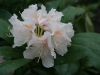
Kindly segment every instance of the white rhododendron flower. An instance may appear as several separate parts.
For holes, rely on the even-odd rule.
[[[14,14],[9,20],[9,21],[13,26],[11,30],[10,29],[12,36],[13,34],[14,39],[14,43],[13,47],[20,46],[24,45],[22,44],[27,44],[26,50],[23,52],[24,58],[29,59],[33,59],[37,57],[38,57],[38,62],[41,58],[43,66],[47,67],[48,68],[53,66],[54,64],[54,60],[56,57],[55,51],[60,55],[62,56],[68,52],[67,47],[69,45],[71,45],[71,39],[74,35],[74,32],[73,27],[71,23],[62,23],[61,21],[61,17],[63,16],[62,12],[55,11],[57,10],[52,8],[47,14],[47,12],[45,6],[41,5],[41,9],[38,9],[37,4],[33,5],[31,5],[26,9],[22,12],[21,16],[24,21],[22,21],[18,20],[16,15]]]

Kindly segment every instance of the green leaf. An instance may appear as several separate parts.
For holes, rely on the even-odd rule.
[[[89,4],[87,7],[88,9],[93,10],[98,9],[96,8],[100,5],[99,1],[98,3]]]
[[[76,3],[76,0],[58,0],[59,2],[59,6],[57,7],[61,10],[64,9],[67,5],[71,5]]]
[[[86,14],[85,19],[85,23],[86,31],[89,32],[94,32],[94,27],[92,22],[88,14]]]
[[[77,72],[78,68],[78,65],[75,63],[72,63],[68,64],[58,65],[54,67],[58,73],[58,75],[73,75]]]
[[[81,19],[75,22],[74,20],[75,24],[74,25],[76,29],[76,31],[74,32],[78,33],[82,32],[86,32],[86,30],[85,23],[83,18],[81,18]]]
[[[58,0],[59,2],[59,9],[61,10],[65,7],[66,3],[66,0],[61,1],[63,0]]]
[[[23,55],[22,57],[23,53],[9,46],[4,46],[0,47],[0,56],[5,56],[15,58],[23,57]]]
[[[83,71],[82,72],[81,71],[79,75],[91,75]]]
[[[73,39],[73,43],[79,45],[79,46],[83,46],[89,49],[87,51],[88,53],[85,58],[86,58],[85,67],[87,65],[88,68],[88,66],[92,66],[96,67],[100,72],[100,39],[99,41],[100,37],[100,34],[92,33],[79,33],[81,34],[77,34]],[[86,64],[86,63],[87,63],[88,64]]]
[[[70,6],[69,6],[62,11],[64,15],[64,17],[62,19],[63,22],[69,22],[74,20],[75,16],[77,16],[84,13],[86,11],[84,9],[76,7]]]
[[[29,62],[31,61],[26,59],[21,58],[21,59],[12,60],[8,61],[6,61],[0,64],[0,75],[7,75],[15,70],[20,67],[28,63]]]
[[[58,7],[59,3],[57,0],[53,1],[51,1],[46,3],[46,7],[47,11],[51,10],[53,8],[57,9],[56,8]]]
[[[6,35],[10,34],[9,33],[9,28],[11,28],[11,25],[4,21],[5,20],[0,19],[0,30],[1,30],[0,34],[0,38],[1,38],[7,41],[8,43],[13,44],[13,38],[12,38]]]
[[[8,21],[12,15],[11,16],[11,12],[10,14],[7,10],[3,9],[0,9],[0,18],[8,22]]]

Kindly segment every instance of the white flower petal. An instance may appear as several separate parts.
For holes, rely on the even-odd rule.
[[[46,55],[43,59],[42,57],[42,62],[43,66],[49,68],[54,66],[54,62],[53,55],[52,57],[49,51],[47,55],[47,57]]]
[[[48,14],[49,20],[50,20],[54,22],[60,22],[61,18],[63,15],[63,13],[61,12],[56,11],[56,9],[51,9]]]
[[[29,59],[34,59],[35,57],[39,57],[39,53],[38,53],[40,48],[38,47],[40,46],[36,46],[32,47],[28,47],[28,49],[24,51],[23,56],[24,54],[24,58]]]
[[[33,5],[30,5],[29,8],[26,9],[22,12],[21,17],[25,20],[34,20],[36,24],[37,22],[37,4]]]
[[[36,21],[36,11],[30,9],[26,9],[22,12],[21,17],[25,20],[32,20]]]
[[[47,18],[46,15],[47,17],[47,13],[46,9],[44,5],[41,5],[41,9],[37,11],[37,18],[40,26],[41,26],[46,22]]]
[[[37,8],[37,4],[33,5],[30,5],[29,8],[30,9],[34,11],[37,11],[38,7]]]
[[[65,38],[61,35],[54,35],[53,37],[53,41],[55,49],[56,49],[57,53],[63,56],[67,51],[67,45],[70,45],[70,41],[69,40],[65,40],[67,39]]]
[[[53,55],[55,59],[56,58],[56,54],[55,54],[53,46],[51,42],[51,36],[49,32],[45,32],[43,36],[42,35],[41,40],[47,39],[47,44],[50,50],[52,57]]]
[[[10,23],[15,26],[22,25],[22,23],[17,19],[17,15],[15,14],[13,14],[13,15],[9,20]]]

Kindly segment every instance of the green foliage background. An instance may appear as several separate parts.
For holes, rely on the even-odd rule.
[[[95,16],[95,13],[91,12],[95,10],[96,10],[99,5],[100,5],[100,1],[98,0],[91,0],[91,4],[89,0],[0,0],[0,56],[4,56],[5,61],[2,63],[0,63],[0,75],[8,75],[11,73],[13,73],[13,75],[99,75],[100,69],[100,34],[95,33],[94,26],[91,20],[91,18]],[[62,18],[62,22],[66,23],[71,22],[73,23],[74,28],[75,32],[75,36],[72,39],[72,44],[69,48],[68,46],[68,53],[66,53],[63,57],[59,55],[57,55],[57,59],[55,59],[55,66],[51,68],[46,68],[42,66],[41,61],[38,64],[37,62],[37,58],[33,60],[28,60],[23,58],[23,51],[25,50],[25,46],[14,48],[12,48],[13,42],[13,38],[9,37],[8,38],[9,30],[9,26],[11,29],[11,25],[8,21],[8,20],[14,13],[18,15],[19,19],[21,19],[19,11],[20,12],[21,12],[31,4],[38,4],[38,7],[42,6],[40,5],[42,4],[46,6],[48,12],[51,8],[54,8],[58,10],[59,11],[63,12],[64,16]]]

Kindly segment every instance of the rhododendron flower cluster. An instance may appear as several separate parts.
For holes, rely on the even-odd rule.
[[[21,18],[22,16],[23,21],[18,20],[16,15],[14,14],[9,20],[9,21],[13,26],[11,30],[10,31],[14,38],[14,43],[13,47],[20,46],[21,46],[26,43],[27,45],[26,49],[23,53],[24,58],[29,59],[34,59],[36,57],[40,57],[37,59],[41,59],[42,61],[43,66],[47,67],[48,68],[53,66],[54,64],[54,60],[56,57],[56,55],[55,50],[59,55],[63,56],[68,50],[67,51],[67,46],[71,44],[71,38],[73,37],[74,33],[73,27],[71,23],[62,23],[61,21],[61,17],[63,16],[62,12],[55,11],[57,10],[52,8],[47,14],[47,12],[45,6],[41,5],[41,9],[38,9],[37,4],[34,5],[31,5],[21,13]]]

